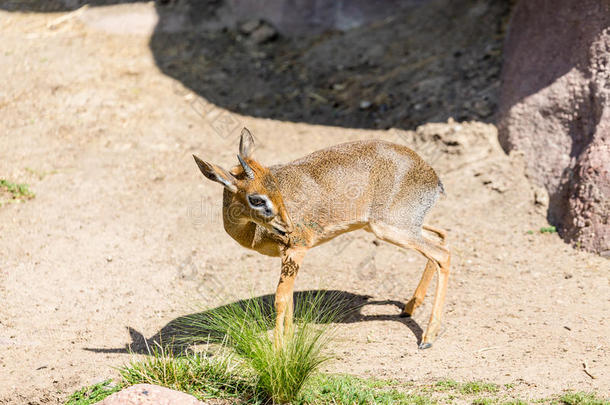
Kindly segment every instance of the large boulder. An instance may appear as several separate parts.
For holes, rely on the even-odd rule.
[[[551,223],[558,225],[562,237],[576,245],[607,256],[610,252],[610,176],[610,0],[521,0],[515,8],[505,45],[498,123],[500,141],[505,150],[520,150],[525,154],[528,174],[534,182],[546,188],[550,197],[548,216]]]

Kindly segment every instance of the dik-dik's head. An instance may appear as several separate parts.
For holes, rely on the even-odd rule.
[[[221,184],[233,195],[232,205],[229,209],[230,221],[240,222],[245,221],[251,221],[256,223],[270,231],[283,237],[292,231],[292,225],[275,179],[268,169],[253,159],[252,154],[254,147],[254,140],[248,129],[244,128],[241,135],[238,158],[239,164],[228,171],[214,164],[203,161],[193,154],[193,156],[199,168],[206,178]]]

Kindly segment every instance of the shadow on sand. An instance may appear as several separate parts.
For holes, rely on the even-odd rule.
[[[213,130],[224,137],[236,135],[241,128],[237,114],[286,121],[351,128],[410,129],[427,122],[444,122],[448,119],[490,121],[495,110],[504,26],[510,11],[510,2],[499,0],[385,0],[372,2],[357,0],[321,0],[311,3],[291,0],[271,2],[285,5],[271,8],[257,2],[179,0],[156,0],[153,5],[156,22],[149,44],[155,62],[161,71],[181,84],[175,88],[174,92],[192,92],[201,97],[202,104],[192,105]],[[95,11],[103,6],[121,4],[139,9],[143,0],[0,0],[0,10],[30,12],[73,11],[85,4],[89,5],[90,20],[98,21],[107,17]],[[297,21],[327,22],[325,30],[309,28],[300,34],[286,32],[286,27]],[[137,11],[115,8],[110,17],[134,25],[143,18]],[[268,25],[256,12],[265,14],[278,26]]]
[[[213,331],[200,328],[195,332],[184,328],[184,324],[190,324],[194,321],[201,324],[205,324],[205,320],[226,310],[227,306],[236,304],[242,307],[250,306],[257,301],[261,302],[266,315],[273,316],[274,295],[265,295],[258,297],[236,301],[236,302],[204,311],[183,316],[171,321],[148,339],[135,329],[128,327],[132,341],[121,348],[85,348],[85,350],[100,353],[130,353],[149,354],[151,348],[160,346],[176,354],[182,354],[188,351],[190,345],[183,342],[195,341],[209,338],[210,342],[216,342],[222,340],[222,336]],[[401,302],[393,300],[383,300],[371,301],[369,296],[336,290],[311,290],[307,291],[297,291],[294,295],[296,312],[295,318],[299,317],[299,308],[303,308],[306,301],[315,295],[321,312],[338,308],[342,309],[336,323],[349,323],[392,320],[403,324],[411,330],[419,345],[423,333],[422,329],[416,321],[410,318],[403,318],[398,315],[366,315],[362,314],[362,308],[369,305],[394,305],[400,309],[404,306]]]

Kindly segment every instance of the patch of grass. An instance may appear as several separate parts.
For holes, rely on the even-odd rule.
[[[541,227],[540,229],[540,233],[556,233],[557,231],[556,227],[554,226],[551,226],[547,227]]]
[[[99,383],[82,389],[72,394],[67,400],[66,405],[87,405],[94,404],[102,400],[108,396],[122,389],[124,385],[118,384],[114,384],[111,379],[109,379]]]
[[[495,393],[499,391],[499,386],[495,384],[491,383],[487,383],[478,381],[471,381],[473,382],[464,383],[460,385],[459,390],[462,394],[469,394],[490,393]]]
[[[407,384],[406,383],[402,383],[396,380],[392,380],[370,379],[366,379],[367,386],[371,388],[380,388],[402,386],[406,386]]]
[[[557,230],[555,226],[549,226],[547,227],[543,227],[539,228],[539,233],[543,234],[547,233],[551,234],[553,233],[557,233]],[[525,234],[532,235],[535,233],[533,230],[529,230],[525,232],[527,233]]]
[[[489,398],[477,398],[479,399],[475,399],[472,403],[474,405],[492,405],[496,403],[497,403],[497,399]]]
[[[35,194],[29,190],[29,186],[26,184],[20,184],[11,182],[5,179],[0,179],[0,196],[4,193],[9,195],[10,199],[6,200],[0,200],[0,206],[15,201],[22,201],[34,198]]]
[[[434,390],[439,391],[444,391],[457,389],[460,387],[460,383],[457,382],[453,380],[447,379],[443,380],[441,380],[435,383],[434,386]]]
[[[429,397],[416,394],[411,394],[400,390],[396,388],[390,388],[391,384],[384,385],[379,383],[381,380],[375,380],[363,379],[347,375],[318,375],[304,390],[298,404],[326,404],[349,405],[363,405],[367,404],[384,405],[396,404],[403,405],[429,405],[437,403]]]
[[[463,395],[468,395],[486,393],[496,393],[500,390],[500,386],[496,384],[477,381],[462,383],[449,379],[444,379],[438,381],[430,387],[431,391],[440,392],[446,392],[450,391],[457,392]]]
[[[610,401],[602,399],[591,393],[577,392],[565,394],[559,397],[557,401],[552,402],[553,404],[572,405],[610,405]]]
[[[240,367],[240,362],[232,354],[222,350],[213,355],[208,355],[204,353],[191,353],[187,355],[176,355],[160,346],[149,349],[149,355],[142,360],[132,361],[127,365],[118,369],[125,385],[133,385],[141,383],[154,384],[191,394],[200,399],[223,398],[256,398],[255,383],[251,377],[243,373]]]

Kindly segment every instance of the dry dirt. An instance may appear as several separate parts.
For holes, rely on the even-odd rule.
[[[341,324],[330,371],[415,381],[418,385],[445,378],[515,384],[512,394],[533,399],[572,389],[610,394],[610,293],[608,260],[570,248],[555,235],[537,232],[548,222],[524,173],[520,155],[506,156],[497,143],[495,126],[482,123],[428,123],[416,132],[336,128],[241,116],[210,104],[160,72],[152,56],[147,35],[113,35],[86,26],[74,18],[49,27],[61,14],[29,14],[0,12],[0,132],[0,177],[29,184],[37,197],[24,203],[11,203],[0,208],[0,403],[57,403],[81,386],[117,375],[114,369],[131,358],[124,350],[140,334],[149,339],[174,318],[233,300],[273,293],[280,263],[239,247],[222,229],[220,208],[221,188],[204,180],[190,157],[192,152],[226,166],[234,164],[239,126],[247,125],[258,139],[258,159],[268,164],[286,161],[338,142],[376,137],[410,144],[437,168],[448,192],[431,214],[428,222],[448,229],[453,252],[452,273],[441,336],[430,350],[417,350],[419,328],[425,328],[431,307],[430,298],[410,322],[398,318],[400,308],[392,303],[411,295],[425,264],[419,255],[376,242],[370,233],[351,233],[311,251],[297,280],[297,290],[332,289],[369,296],[379,304],[365,306],[356,322]],[[595,380],[582,370],[585,361]]]

